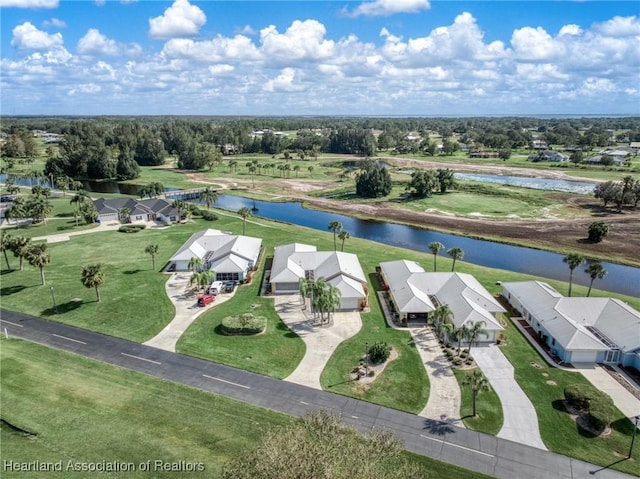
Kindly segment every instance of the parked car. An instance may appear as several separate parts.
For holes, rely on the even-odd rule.
[[[208,289],[208,294],[216,295],[222,292],[223,287],[223,283],[220,281],[214,281],[210,286]]]
[[[176,263],[173,263],[169,266],[168,271],[171,272],[175,272],[176,270]]]
[[[230,282],[226,282],[224,286],[224,292],[226,293],[230,293],[234,291],[235,287],[235,282],[233,281],[228,281]]]
[[[211,303],[215,300],[215,296],[210,294],[204,294],[199,297],[197,302],[198,306],[203,307]]]

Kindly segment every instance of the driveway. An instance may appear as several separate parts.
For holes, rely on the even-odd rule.
[[[313,314],[307,310],[303,310],[299,295],[275,295],[275,308],[282,321],[292,330],[302,338],[306,346],[306,353],[295,370],[283,380],[321,390],[320,376],[328,361],[339,344],[358,333],[362,326],[362,321],[358,312],[337,312],[332,315],[332,323],[327,325],[321,325],[313,318]]]
[[[635,416],[640,415],[640,401],[632,394],[621,385],[606,371],[600,365],[592,365],[574,364],[576,370],[583,374],[589,382],[590,382],[598,389],[611,397],[616,407],[626,416],[631,419]]]
[[[471,353],[484,374],[499,397],[502,405],[504,420],[503,427],[496,436],[541,449],[547,450],[540,435],[536,411],[532,403],[519,386],[514,377],[514,368],[498,347],[494,344],[487,346],[477,346],[472,349]]]

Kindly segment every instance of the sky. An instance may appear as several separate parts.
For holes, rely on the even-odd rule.
[[[322,0],[292,1],[5,0],[0,0],[0,115],[24,115],[340,115],[349,116],[640,115],[640,1],[550,1]]]

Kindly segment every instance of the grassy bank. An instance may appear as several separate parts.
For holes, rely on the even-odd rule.
[[[454,369],[453,372],[460,385],[461,393],[461,415],[464,424],[467,428],[493,435],[496,435],[502,427],[504,419],[500,399],[493,389],[480,393],[477,398],[477,416],[473,416],[472,394],[470,388],[462,384],[465,378],[473,372]]]

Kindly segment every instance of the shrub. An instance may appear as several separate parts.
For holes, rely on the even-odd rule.
[[[463,362],[461,358],[455,358],[453,362],[455,366],[460,366],[462,363]]]
[[[581,409],[588,409],[593,395],[593,389],[585,385],[578,385],[574,384],[567,386],[564,390],[564,394],[565,398],[571,406]]]
[[[145,229],[147,225],[139,224],[128,224],[126,225],[122,225],[118,230],[119,232],[128,233],[136,233]]]
[[[229,316],[222,319],[221,328],[225,334],[234,335],[252,335],[261,333],[266,327],[266,323],[267,321],[265,317],[261,316],[256,317],[251,313],[244,313],[239,316]]]
[[[391,348],[385,343],[379,342],[375,342],[369,349],[369,359],[372,364],[378,364],[382,363],[387,360],[390,354]]]
[[[608,427],[614,419],[614,405],[611,399],[608,395],[602,393],[596,400],[592,400],[589,409],[589,420],[591,424],[596,430],[601,431]]]
[[[202,211],[202,219],[206,220],[207,221],[213,221],[218,220],[218,216],[213,213],[209,211]]]

